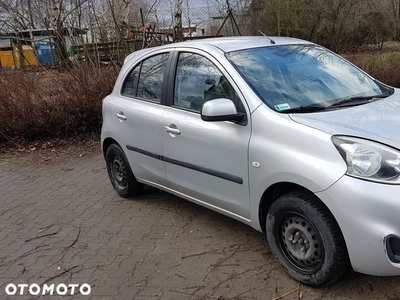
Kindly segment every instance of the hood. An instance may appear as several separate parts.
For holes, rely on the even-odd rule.
[[[329,111],[301,114],[290,114],[291,119],[299,123],[324,131],[333,135],[347,135],[365,138],[377,141],[400,148],[400,90],[396,89],[394,94],[386,98],[377,100],[373,102],[362,105]]]

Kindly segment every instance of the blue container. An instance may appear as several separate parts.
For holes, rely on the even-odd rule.
[[[41,64],[52,64],[56,62],[55,57],[55,51],[51,44],[37,43],[35,45],[37,58],[40,65]]]

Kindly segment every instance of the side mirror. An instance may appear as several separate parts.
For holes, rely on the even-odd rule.
[[[244,115],[243,113],[238,113],[235,104],[229,99],[220,98],[208,101],[203,104],[201,112],[201,116],[202,120],[207,121],[239,121],[243,119]]]

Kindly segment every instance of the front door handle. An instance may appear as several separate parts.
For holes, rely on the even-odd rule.
[[[127,118],[124,114],[123,112],[118,112],[120,113],[116,113],[117,118],[121,120],[126,120]]]
[[[182,132],[179,129],[168,126],[164,126],[166,132],[173,134],[179,135]]]

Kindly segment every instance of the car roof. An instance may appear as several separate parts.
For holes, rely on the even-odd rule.
[[[273,36],[269,37],[263,36],[236,36],[232,37],[222,37],[214,38],[198,39],[187,41],[168,44],[161,46],[143,49],[134,52],[127,57],[125,61],[126,62],[134,57],[143,53],[160,49],[168,49],[180,47],[187,47],[208,50],[217,48],[221,51],[228,52],[260,47],[284,45],[313,44],[311,42],[299,39],[286,37],[277,37]],[[271,42],[272,39],[274,43]]]
[[[294,44],[311,44],[313,43],[304,40],[293,38],[286,37],[282,37],[250,36],[235,36],[233,37],[226,37],[214,38],[200,39],[194,40],[171,44],[167,45],[176,47],[183,46],[204,48],[208,46],[212,46],[216,47],[225,52],[228,52],[252,48],[271,46],[285,45]],[[271,42],[273,39],[274,43]]]

